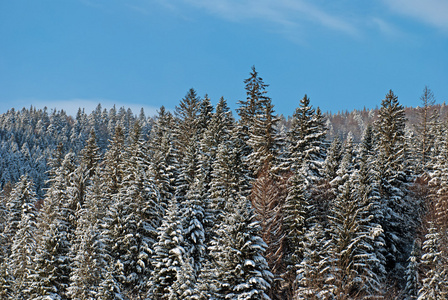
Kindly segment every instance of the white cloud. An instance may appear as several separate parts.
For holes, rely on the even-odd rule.
[[[207,11],[209,13],[228,20],[242,22],[248,20],[258,20],[267,21],[288,28],[299,28],[306,23],[313,23],[329,29],[355,36],[358,32],[357,28],[350,22],[342,17],[328,13],[323,9],[313,4],[309,1],[299,0],[260,0],[256,1],[250,0],[222,0],[218,1],[202,0],[183,0],[183,2]]]
[[[448,32],[448,0],[427,0],[423,1],[419,0],[382,0],[390,9],[396,13],[408,16],[416,19],[428,24],[445,32]]]
[[[372,23],[379,31],[388,36],[393,37],[403,36],[405,34],[402,32],[393,25],[391,23],[387,22],[383,19],[375,17],[371,19]]]
[[[54,109],[59,110],[63,110],[69,115],[75,116],[79,108],[84,108],[87,114],[91,113],[98,105],[100,103],[103,109],[110,109],[115,105],[117,109],[121,107],[130,108],[135,115],[139,115],[141,108],[143,108],[146,116],[152,116],[156,115],[159,108],[143,104],[123,102],[104,99],[78,99],[56,100],[47,101],[47,100],[28,99],[26,100],[21,100],[16,102],[14,106],[16,110],[22,109],[23,107],[28,108],[32,105],[38,109],[46,107],[50,110]],[[2,109],[6,112],[10,107]]]

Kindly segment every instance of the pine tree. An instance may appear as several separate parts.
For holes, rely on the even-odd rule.
[[[182,220],[184,231],[183,233],[186,252],[190,258],[192,267],[195,273],[199,274],[206,255],[205,226],[207,222],[206,217],[206,212],[208,205],[208,199],[204,198],[204,185],[203,176],[198,176],[193,184],[187,193],[185,202],[182,209]]]
[[[186,151],[186,148],[190,145],[190,141],[197,140],[201,133],[202,128],[199,122],[201,119],[201,101],[194,89],[190,89],[180,103],[175,109],[176,123],[175,133],[176,141],[176,147],[179,151],[179,161],[183,161],[183,156]]]
[[[382,228],[373,221],[373,214],[375,203],[375,199],[370,191],[369,177],[365,165],[361,165],[360,170],[355,170],[353,152],[349,137],[340,167],[337,172],[338,176],[335,180],[337,189],[337,196],[332,206],[330,220],[331,252],[332,267],[331,271],[334,276],[334,297],[342,297],[342,295],[350,295],[350,297],[360,297],[381,298],[381,276],[377,272],[381,265],[381,257],[378,257],[375,248],[381,241]]]
[[[62,162],[61,166],[54,171],[55,176],[50,182],[50,187],[47,191],[43,203],[37,222],[38,227],[36,253],[34,270],[31,276],[31,296],[34,297],[65,297],[67,288],[69,284],[69,278],[71,270],[71,263],[69,255],[75,229],[73,226],[76,217],[71,210],[69,192],[71,175],[74,169],[74,153],[68,153]]]
[[[168,296],[169,295],[171,286],[176,282],[178,274],[182,265],[185,250],[183,246],[183,230],[181,222],[179,209],[175,197],[170,202],[168,209],[158,230],[158,239],[154,246],[153,267],[154,265],[151,275],[151,279],[148,283],[149,285],[148,298],[153,299],[169,299]]]
[[[339,137],[335,137],[327,151],[326,157],[323,166],[323,177],[328,181],[332,181],[337,175],[336,173],[339,167],[339,165],[342,159],[342,145],[340,140]]]
[[[282,142],[276,128],[279,118],[273,115],[273,107],[268,100],[265,105],[264,110],[261,114],[256,115],[252,125],[249,129],[249,138],[246,143],[252,148],[251,154],[247,156],[247,164],[253,173],[253,177],[256,178],[264,170],[275,173],[280,165],[280,150],[282,147]]]
[[[123,180],[124,172],[123,168],[124,164],[124,145],[125,139],[123,129],[118,125],[115,129],[115,133],[104,156],[104,167],[102,175],[106,184],[105,187],[105,191],[110,201],[115,194],[117,194],[121,186]]]
[[[259,173],[257,179],[253,184],[251,196],[251,201],[255,214],[255,219],[260,223],[261,229],[260,235],[267,246],[266,250],[264,254],[271,272],[275,276],[276,282],[272,284],[269,293],[270,297],[274,299],[274,294],[281,298],[281,280],[280,276],[284,272],[283,257],[285,253],[284,244],[285,235],[283,231],[283,215],[282,208],[284,204],[284,198],[280,184],[278,184],[273,176],[265,170]]]
[[[152,128],[148,145],[150,169],[150,175],[154,182],[160,195],[161,208],[166,209],[170,200],[173,196],[175,192],[175,182],[178,175],[177,169],[179,168],[177,158],[176,150],[174,145],[173,130],[174,119],[171,113],[166,111],[163,105],[159,110],[157,118]]]
[[[446,299],[448,296],[448,263],[446,253],[443,252],[441,245],[441,237],[434,224],[430,224],[428,235],[427,233],[425,237],[426,239],[423,244],[423,251],[421,259],[421,263],[425,269],[425,275],[423,279],[422,286],[419,292],[418,299],[424,300],[429,299],[427,300]]]
[[[314,223],[305,234],[303,241],[304,246],[303,251],[303,258],[297,266],[297,276],[292,287],[294,295],[293,299],[304,300],[331,299],[332,293],[334,289],[333,283],[333,276],[330,272],[331,257],[328,255],[330,246],[329,241],[325,235],[325,230],[320,223]]]
[[[233,198],[227,199],[228,205],[224,214],[223,222],[217,231],[217,235],[213,241],[210,249],[212,258],[214,259],[216,272],[213,280],[214,289],[214,298],[219,299],[270,299],[267,293],[273,276],[269,269],[263,254],[267,246],[259,236],[260,226],[253,220],[254,216],[247,201],[236,194]]]
[[[435,99],[434,95],[430,89],[426,85],[420,98],[422,106],[419,110],[418,114],[419,120],[415,127],[416,131],[417,153],[418,160],[417,162],[419,166],[418,169],[420,171],[427,171],[429,162],[431,158],[431,153],[433,146],[434,141],[433,130],[432,126],[435,126],[438,118],[437,112],[434,108]]]
[[[180,266],[179,272],[177,274],[177,279],[170,288],[170,291],[167,299],[174,300],[193,300],[199,297],[196,286],[196,273],[193,266],[193,262],[191,258],[188,258],[188,254],[186,254]]]
[[[92,185],[89,187],[85,202],[81,208],[77,212],[77,227],[75,233],[75,238],[71,248],[72,258],[72,270],[70,276],[70,286],[67,293],[72,299],[97,299],[100,285],[105,278],[108,268],[107,268],[109,257],[106,252],[106,246],[104,238],[101,232],[100,223],[98,219],[100,207],[99,203],[102,201],[101,181],[98,175],[94,175]]]
[[[403,292],[407,300],[417,299],[418,293],[420,289],[420,277],[419,273],[420,257],[420,250],[421,244],[420,246],[418,240],[414,241],[412,252],[408,260],[408,265],[406,269],[406,285]]]
[[[408,246],[412,241],[416,226],[418,223],[418,217],[417,213],[418,203],[414,203],[408,194],[407,170],[406,157],[404,138],[405,116],[403,107],[399,104],[397,96],[390,90],[384,99],[378,114],[378,120],[375,124],[376,136],[376,147],[375,151],[376,159],[373,163],[377,168],[377,177],[380,181],[380,196],[382,200],[382,208],[380,224],[384,228],[386,247],[387,270],[393,281],[401,282],[404,274],[404,265],[409,254],[410,250]]]
[[[156,229],[160,222],[160,212],[158,194],[155,187],[147,176],[147,156],[143,142],[140,138],[140,126],[136,121],[128,143],[123,166],[123,179],[118,193],[112,197],[112,202],[105,221],[105,233],[108,239],[108,247],[112,260],[112,265],[115,266],[114,275],[123,286],[123,293],[144,295],[146,289],[145,285],[148,279],[150,270],[150,258],[153,251],[153,245],[157,236]]]
[[[313,206],[310,200],[309,183],[306,177],[307,171],[306,164],[303,164],[302,169],[298,170],[289,180],[289,188],[287,197],[283,209],[284,220],[283,221],[283,230],[285,234],[285,259],[288,271],[284,274],[285,280],[284,284],[289,294],[293,294],[295,289],[294,285],[296,280],[297,270],[298,266],[304,258],[305,244],[305,234],[308,229],[312,227],[312,222]]]
[[[239,101],[240,108],[237,111],[240,118],[239,126],[241,127],[241,131],[247,135],[243,138],[245,142],[249,138],[249,130],[253,125],[257,116],[258,115],[263,114],[266,104],[270,102],[270,98],[266,95],[267,93],[266,89],[268,85],[264,83],[262,78],[258,74],[258,73],[253,65],[252,70],[249,77],[244,81],[247,96],[245,101]]]
[[[310,100],[306,95],[300,100],[300,104],[293,115],[293,119],[290,131],[288,133],[288,143],[289,145],[288,154],[290,162],[289,164],[292,171],[300,169],[303,160],[307,161],[309,172],[308,177],[313,181],[317,180],[320,175],[318,170],[320,169],[320,164],[322,164],[324,147],[323,141],[325,136],[325,127],[323,123],[323,118],[319,109],[314,110],[310,104]]]
[[[17,231],[12,239],[11,252],[8,262],[8,269],[13,278],[13,282],[12,287],[14,298],[19,299],[27,299],[30,273],[32,272],[34,262],[36,238],[36,213],[35,204],[37,196],[34,189],[34,185],[26,175],[22,175],[21,181],[17,183],[12,193],[13,197],[12,201],[15,202],[19,201],[22,203],[20,212],[21,218],[17,226]]]

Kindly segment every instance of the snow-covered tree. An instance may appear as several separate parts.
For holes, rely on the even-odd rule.
[[[254,215],[249,203],[245,199],[240,197],[236,194],[234,198],[227,199],[227,204],[222,224],[218,228],[216,234],[217,234],[210,247],[211,255],[214,261],[216,271],[213,279],[214,293],[215,299],[270,299],[267,293],[273,276],[263,255],[267,246],[259,235],[260,227],[258,222],[254,221]]]
[[[420,98],[422,106],[419,109],[418,113],[419,121],[415,126],[416,136],[414,140],[416,145],[417,155],[415,156],[419,159],[416,162],[418,166],[417,169],[419,171],[428,171],[429,166],[433,148],[435,137],[433,136],[434,132],[433,128],[436,124],[438,120],[438,112],[434,109],[435,99],[433,92],[426,85]]]
[[[309,192],[309,183],[306,178],[307,170],[307,165],[303,164],[302,168],[296,172],[289,180],[289,188],[287,197],[284,205],[282,214],[284,215],[283,224],[283,230],[285,234],[285,259],[287,267],[287,271],[285,275],[285,281],[284,285],[288,287],[290,293],[294,293],[294,283],[296,279],[297,271],[298,266],[304,258],[306,232],[311,228],[313,222],[313,206],[311,202],[311,196]]]
[[[140,125],[136,122],[132,131],[124,154],[125,158],[122,167],[123,175],[120,189],[117,194],[112,196],[112,201],[106,215],[104,233],[107,237],[109,254],[111,255],[114,268],[114,276],[123,286],[123,293],[140,294],[144,293],[150,270],[150,259],[157,234],[156,229],[160,223],[162,212],[159,201],[157,191],[151,180],[147,175],[147,154],[145,150],[144,143],[140,138]]]
[[[408,191],[407,166],[404,138],[405,116],[403,106],[399,104],[397,96],[390,90],[382,102],[381,108],[378,113],[378,119],[375,124],[376,138],[376,146],[375,153],[376,159],[372,162],[377,169],[377,177],[380,181],[379,191],[382,203],[381,206],[381,220],[378,221],[384,230],[386,247],[387,270],[394,281],[402,281],[406,262],[409,254],[416,226],[419,222],[417,213],[419,206],[409,195]]]
[[[207,222],[206,217],[206,211],[208,207],[208,199],[204,197],[204,176],[198,176],[187,193],[185,202],[182,207],[182,226],[184,230],[183,234],[184,236],[185,249],[191,260],[191,264],[193,269],[196,274],[199,274],[202,265],[205,259],[206,252],[205,231],[205,225]]]
[[[276,128],[279,119],[274,114],[273,106],[268,100],[264,105],[262,113],[256,115],[252,125],[249,130],[249,138],[246,143],[252,148],[251,153],[246,157],[248,165],[253,173],[253,177],[257,178],[262,171],[277,173],[279,167],[281,167],[280,151],[283,144]]]
[[[176,147],[179,151],[178,152],[178,159],[180,162],[183,161],[183,157],[187,147],[190,146],[191,141],[197,141],[201,133],[201,128],[199,123],[201,119],[201,101],[194,89],[190,89],[180,103],[175,109],[176,124],[174,133],[176,138]]]
[[[113,275],[113,268],[112,266],[108,266],[104,275],[104,279],[101,281],[96,298],[94,299],[103,300],[121,300],[125,299],[122,294],[120,289],[120,285],[119,284]]]
[[[17,183],[12,193],[14,202],[19,201],[22,203],[20,212],[21,218],[17,226],[17,231],[14,235],[12,240],[11,251],[9,258],[7,267],[13,279],[12,283],[12,287],[14,298],[20,299],[27,298],[30,275],[33,271],[36,243],[36,213],[35,205],[37,198],[32,181],[25,175],[23,175],[20,182]]]
[[[148,286],[149,290],[147,296],[150,299],[169,299],[168,297],[172,286],[177,279],[177,277],[183,263],[183,258],[185,251],[183,244],[183,230],[180,216],[180,212],[175,197],[170,202],[162,223],[158,230],[158,236],[157,241],[154,245],[153,265],[153,269],[151,273],[151,278],[148,282]]]
[[[200,297],[196,287],[197,286],[196,279],[197,275],[194,269],[192,258],[188,258],[188,254],[184,254],[184,258],[181,263],[179,271],[177,274],[177,279],[169,289],[168,300],[196,300]]]
[[[253,125],[256,119],[257,115],[263,114],[266,104],[270,102],[270,98],[266,95],[267,93],[266,89],[268,86],[258,74],[258,73],[253,65],[252,70],[249,78],[245,79],[246,99],[238,102],[240,106],[237,110],[238,114],[240,117],[239,128],[240,126],[240,131],[244,133],[243,141],[244,139],[245,143],[249,138],[249,131]]]
[[[68,153],[64,158],[60,167],[52,172],[56,175],[50,182],[50,188],[47,190],[37,222],[38,232],[34,271],[31,277],[31,293],[32,297],[58,295],[60,297],[64,298],[69,282],[69,278],[71,270],[71,261],[69,255],[75,229],[71,226],[75,224],[76,216],[72,210],[69,192],[71,175],[74,169],[74,153]]]
[[[300,101],[300,104],[293,115],[293,118],[291,128],[288,134],[288,152],[289,164],[292,171],[297,170],[301,168],[303,159],[307,162],[309,173],[307,177],[310,177],[310,181],[314,181],[322,174],[319,174],[320,165],[322,164],[324,155],[324,146],[323,141],[325,137],[325,127],[322,116],[319,109],[315,110],[310,104],[310,100],[306,94]]]
[[[108,271],[108,265],[109,257],[106,252],[106,245],[104,237],[101,232],[99,216],[99,210],[101,209],[102,193],[101,189],[102,185],[99,176],[95,174],[90,187],[89,187],[86,199],[82,206],[76,213],[77,219],[77,225],[73,242],[71,248],[72,264],[72,268],[70,276],[70,285],[67,294],[71,299],[98,299],[98,294],[100,285],[103,281]]]
[[[371,194],[369,176],[365,165],[358,170],[354,170],[354,160],[351,148],[346,142],[345,153],[336,177],[337,196],[332,205],[329,231],[331,239],[330,253],[331,257],[331,272],[333,276],[334,294],[337,298],[347,295],[362,298],[368,297],[373,298],[378,298],[382,297],[381,286],[381,276],[377,272],[381,265],[381,257],[378,257],[375,248],[381,245],[382,229],[373,219],[376,198]]]
[[[150,177],[151,177],[160,195],[160,202],[161,208],[166,209],[170,200],[175,195],[175,184],[178,173],[178,164],[176,152],[173,139],[173,129],[174,119],[170,112],[166,111],[163,105],[158,112],[158,115],[151,130],[150,137],[148,142],[149,166]]]
[[[332,181],[337,175],[336,173],[339,167],[339,165],[342,159],[342,144],[338,136],[332,142],[330,146],[327,151],[325,160],[323,166],[323,170],[322,174],[324,178],[328,181]]]
[[[420,246],[421,248],[420,241],[414,241],[412,252],[408,260],[408,263],[405,274],[406,274],[406,284],[404,290],[405,300],[412,300],[417,299],[418,293],[421,287],[420,276],[419,272],[420,260]]]
[[[304,300],[331,299],[332,293],[334,289],[333,280],[333,276],[330,272],[331,257],[328,255],[329,253],[330,242],[325,235],[326,230],[322,226],[320,223],[316,223],[310,227],[303,238],[303,242],[304,246],[303,251],[303,258],[300,263],[296,266],[297,270],[297,277],[296,277],[292,287],[293,293],[293,299]]]
[[[424,269],[424,277],[422,281],[422,286],[418,294],[418,300],[427,300],[446,299],[448,296],[448,262],[446,254],[441,244],[442,240],[440,235],[433,223],[428,225],[430,225],[428,234],[426,234],[422,249],[421,263]]]
[[[272,299],[276,295],[281,298],[282,283],[280,278],[284,270],[284,264],[283,257],[285,253],[284,244],[285,235],[284,232],[283,219],[284,215],[282,211],[285,196],[282,187],[281,178],[273,176],[266,169],[258,174],[258,178],[253,183],[252,192],[250,196],[251,201],[255,214],[255,218],[259,223],[261,228],[260,235],[267,246],[266,250],[264,254],[271,272],[275,278],[275,284],[272,284],[269,293]]]

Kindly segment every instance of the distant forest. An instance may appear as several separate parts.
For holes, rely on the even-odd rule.
[[[377,108],[324,114],[305,94],[288,117],[276,114],[265,83],[253,67],[249,77],[244,81],[247,97],[239,102],[237,111],[232,113],[223,97],[213,106],[208,96],[201,97],[191,88],[172,112],[161,107],[156,116],[146,117],[143,109],[137,114],[123,107],[103,108],[100,103],[91,114],[80,108],[76,116],[69,116],[64,111],[32,107],[0,114],[0,299],[102,299],[192,299],[407,299],[448,299],[448,109],[445,103],[436,105],[434,93],[427,87],[423,89],[420,108],[403,107],[393,91],[386,91]]]

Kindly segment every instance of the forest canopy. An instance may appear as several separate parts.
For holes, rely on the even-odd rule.
[[[89,115],[81,108],[73,118],[62,111],[35,108],[8,111],[0,116],[0,299],[448,299],[448,131],[446,105],[435,104],[435,96],[428,87],[424,87],[419,108],[404,108],[392,90],[386,92],[378,108],[350,112],[324,113],[312,104],[312,95],[303,95],[290,117],[277,115],[266,84],[253,67],[245,82],[246,99],[239,100],[235,116],[223,97],[214,106],[208,96],[201,97],[191,88],[172,112],[161,106],[156,116],[147,118],[143,110],[137,115],[127,108],[103,108],[100,103]]]

